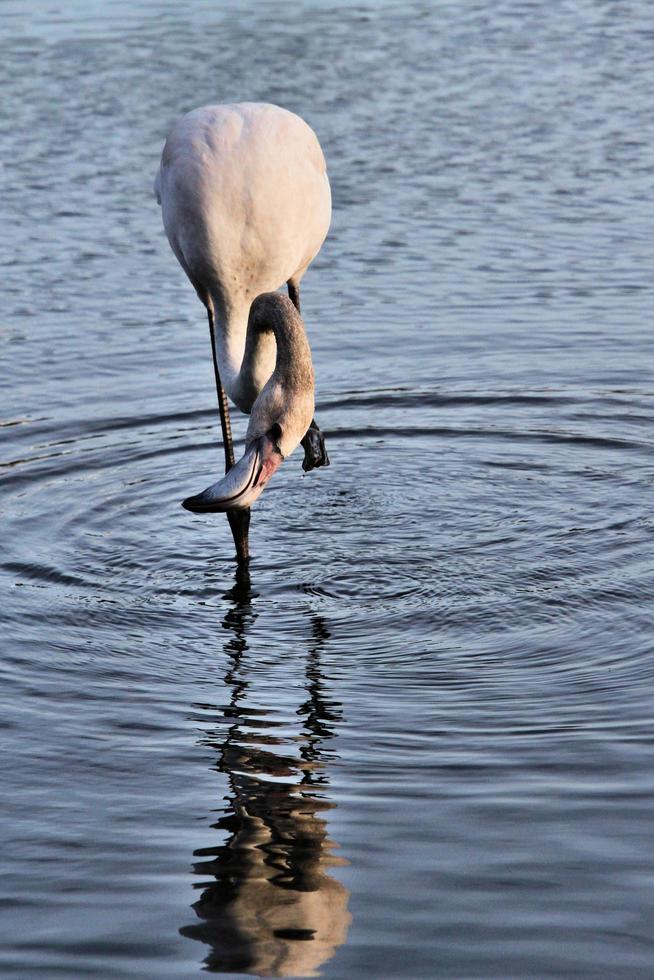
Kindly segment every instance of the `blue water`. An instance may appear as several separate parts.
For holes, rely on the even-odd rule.
[[[654,972],[652,539],[654,395],[651,322],[654,137],[651,9],[645,1],[395,3],[66,3],[6,0],[0,11],[1,246],[2,674],[0,701],[3,866],[1,971],[3,978],[192,978],[207,970],[229,975],[401,978],[651,977]],[[168,248],[151,188],[165,134],[179,114],[201,104],[245,99],[277,102],[301,114],[317,131],[327,159],[334,197],[333,230],[303,283],[302,301],[317,377],[317,416],[333,465],[303,476],[300,453],[284,464],[252,513],[250,576],[237,575],[224,516],[192,517],[178,503],[220,476],[221,454],[205,313]]]

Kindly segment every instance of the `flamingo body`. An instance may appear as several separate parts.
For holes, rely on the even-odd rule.
[[[289,281],[296,287],[326,238],[331,216],[331,196],[323,153],[312,129],[296,115],[275,105],[253,103],[206,106],[190,112],[177,122],[167,139],[154,189],[162,208],[163,223],[170,245],[203,302],[216,313],[216,346],[221,380],[230,398],[247,414],[275,368],[276,347],[272,333],[262,334],[242,375],[249,311],[254,299],[262,293],[273,291]]]

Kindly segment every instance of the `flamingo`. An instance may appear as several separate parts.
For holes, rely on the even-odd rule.
[[[187,113],[175,124],[166,141],[154,186],[169,244],[207,311],[225,455],[225,477],[200,493],[185,499],[182,506],[195,513],[226,511],[240,562],[247,562],[250,508],[283,460],[302,443],[305,470],[329,464],[322,434],[314,419],[314,379],[310,349],[300,311],[300,281],[326,238],[331,216],[331,195],[324,157],[315,133],[300,117],[280,107],[259,102],[205,106]],[[250,418],[242,459],[235,463],[227,397]],[[286,283],[289,297],[276,291]]]

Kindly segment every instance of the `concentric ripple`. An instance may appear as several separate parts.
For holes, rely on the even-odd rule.
[[[330,978],[599,977],[651,980],[654,653],[651,626],[654,442],[651,240],[651,11],[646,3],[393,3],[175,4],[166,0],[52,5],[5,0],[0,75],[7,110],[3,135],[0,344],[4,369],[0,415],[2,646],[3,921],[0,972],[3,978],[112,978],[322,974]],[[270,100],[300,112],[318,132],[329,163],[334,203],[333,231],[301,288],[317,379],[317,411],[333,465],[305,476],[297,453],[280,468],[253,511],[250,575],[237,573],[224,515],[191,516],[179,502],[219,478],[222,466],[206,321],[164,238],[150,186],[167,127],[191,106],[239,98]]]

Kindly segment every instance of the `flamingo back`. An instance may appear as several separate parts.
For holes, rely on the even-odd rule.
[[[274,290],[290,279],[298,281],[319,250],[328,231],[331,214],[331,196],[323,153],[312,129],[298,116],[273,104],[245,103],[202,107],[180,118],[167,138],[154,188],[161,205],[164,225],[172,249],[199,293],[206,289],[225,308],[250,304],[258,294]]]

